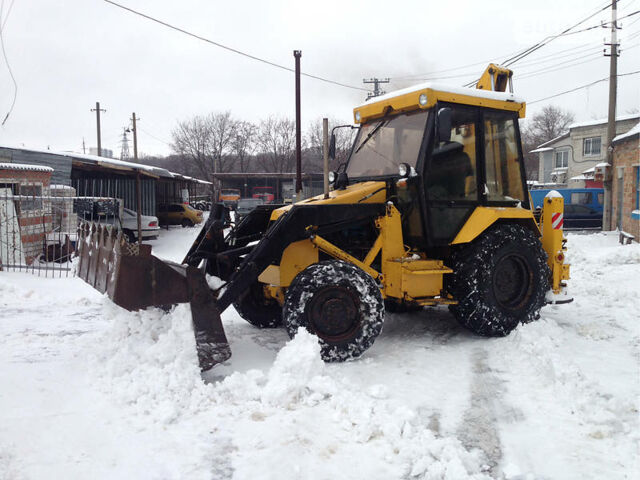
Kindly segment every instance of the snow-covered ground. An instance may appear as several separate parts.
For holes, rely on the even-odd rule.
[[[639,478],[640,327],[640,245],[619,246],[613,234],[569,235],[573,304],[544,307],[541,319],[499,339],[478,338],[459,327],[445,308],[431,308],[415,314],[388,314],[382,335],[360,361],[325,366],[318,358],[318,345],[309,334],[300,334],[291,342],[283,330],[257,330],[243,321],[231,307],[223,316],[234,357],[202,378],[197,366],[188,305],[177,306],[170,314],[157,310],[129,314],[76,278],[49,279],[27,274],[0,272],[0,479],[225,479],[411,479],[415,478],[602,479]],[[199,229],[165,230],[153,245],[157,255],[179,261]]]

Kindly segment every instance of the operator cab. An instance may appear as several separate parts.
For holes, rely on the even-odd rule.
[[[397,94],[357,108],[355,117],[361,124],[345,169],[349,183],[383,179],[388,185],[390,198],[402,213],[404,232],[409,245],[415,247],[441,246],[450,244],[477,206],[518,207],[529,208],[517,117],[524,114],[524,105],[511,100],[512,94],[469,90],[467,95],[434,90],[428,86],[402,96]],[[406,97],[414,98],[413,106],[400,101]]]

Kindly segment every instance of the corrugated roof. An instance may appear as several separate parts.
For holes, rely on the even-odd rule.
[[[45,166],[28,164],[16,163],[0,163],[0,170],[15,170],[32,171],[53,172],[53,168]]]
[[[20,146],[0,145],[0,148],[4,148],[53,155],[64,156],[88,165],[97,165],[106,168],[112,168],[120,170],[137,170],[157,177],[170,178],[179,178],[203,184],[210,184],[210,182],[183,176],[174,172],[171,172],[165,168],[109,158],[100,156],[77,153],[73,152],[55,151],[49,150],[28,148]]]

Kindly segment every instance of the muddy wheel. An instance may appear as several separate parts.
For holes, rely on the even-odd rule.
[[[447,276],[447,289],[459,303],[449,308],[463,326],[480,335],[487,336],[506,336],[520,323],[527,323],[538,318],[540,309],[544,305],[546,292],[549,288],[550,271],[546,262],[547,257],[537,237],[530,229],[517,225],[499,225],[486,232],[477,240],[454,253],[450,263],[454,273]]]
[[[372,345],[382,329],[385,312],[382,294],[372,277],[353,265],[339,261],[331,260],[312,265],[297,275],[287,291],[283,311],[283,320],[289,336],[293,338],[300,327],[306,328],[310,332],[318,337],[321,347],[321,356],[325,362],[339,362],[358,357]]]
[[[191,227],[194,225],[192,221],[188,219],[183,219],[181,223],[182,228]]]
[[[232,304],[242,318],[251,324],[259,328],[275,328],[282,325],[282,308],[276,300],[270,299],[265,297],[262,283],[255,282],[250,288],[247,294],[238,301]]]

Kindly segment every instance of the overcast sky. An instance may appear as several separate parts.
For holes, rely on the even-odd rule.
[[[81,152],[83,137],[88,147],[96,144],[95,114],[89,112],[98,100],[107,111],[102,116],[103,148],[111,148],[119,156],[121,134],[134,110],[139,117],[139,151],[149,154],[170,154],[171,131],[176,122],[196,114],[229,110],[238,118],[255,121],[270,115],[294,116],[294,74],[242,57],[136,16],[101,0],[15,0],[7,19],[10,0],[0,0],[6,22],[2,32],[6,55],[19,87],[15,107],[0,133],[0,143]],[[422,79],[459,75],[463,76],[437,81],[459,86],[483,72],[485,60],[500,62],[513,53],[565,29],[609,3],[595,0],[539,0],[535,2],[477,1],[305,1],[119,0],[122,4],[215,41],[286,66],[294,67],[293,49],[302,49],[302,71],[362,88],[363,77],[391,77],[387,91],[417,83]],[[513,66],[515,93],[531,102],[608,76],[608,58],[602,56],[603,41],[610,31],[600,28],[557,39]],[[350,121],[353,107],[366,97],[366,92],[302,78],[302,108],[303,126],[324,115]],[[604,83],[528,107],[528,117],[550,102],[572,111],[578,121],[606,117],[608,84]],[[622,20],[619,74],[640,70],[640,14]],[[619,79],[618,113],[623,114],[638,109],[640,102],[640,74]],[[0,122],[12,103],[13,87],[4,59],[0,55]],[[619,17],[640,9],[640,0],[619,0]],[[584,23],[579,29],[610,20],[609,9]],[[456,71],[441,71],[476,63]]]

